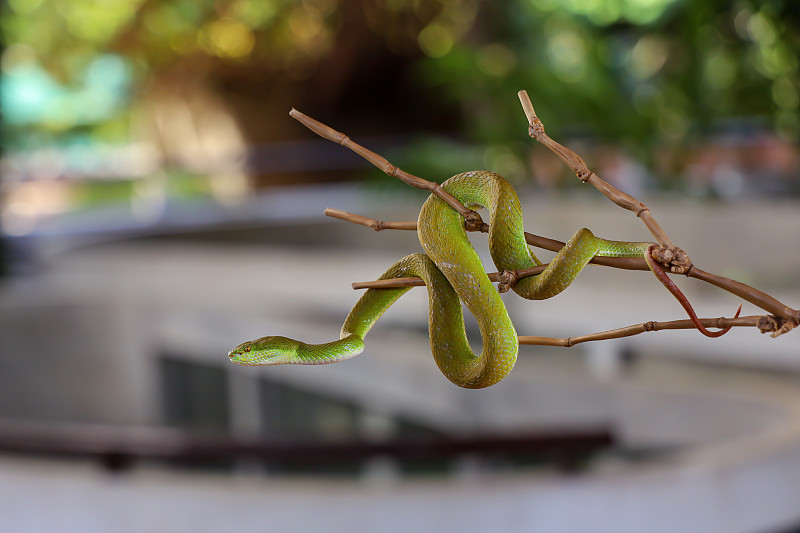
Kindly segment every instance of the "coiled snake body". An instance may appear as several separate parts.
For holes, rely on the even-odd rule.
[[[518,344],[516,331],[499,294],[486,275],[483,265],[467,237],[462,216],[437,196],[431,195],[421,209],[418,222],[418,236],[425,253],[406,256],[391,266],[379,279],[419,276],[426,282],[429,298],[429,330],[431,349],[437,365],[451,382],[464,388],[483,388],[495,384],[508,375],[517,359]],[[388,308],[410,288],[368,289],[351,310],[343,325],[339,340],[321,344],[309,344],[279,336],[268,336],[241,344],[228,353],[232,362],[249,365],[292,364],[324,364],[348,359],[364,351],[364,336]],[[490,212],[489,249],[494,262],[499,270],[518,270],[541,264],[525,242],[520,202],[512,186],[502,176],[486,171],[474,171],[455,175],[442,184],[442,188],[470,208],[487,208]],[[520,279],[511,287],[523,298],[536,300],[550,298],[564,290],[593,257],[642,257],[651,243],[613,241],[597,238],[585,227],[575,234],[541,274]],[[473,352],[467,341],[461,308],[461,301],[475,317],[479,325],[483,346],[479,356]]]

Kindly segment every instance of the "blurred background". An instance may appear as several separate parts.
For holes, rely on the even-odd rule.
[[[413,174],[438,182],[465,170],[491,169],[511,180],[521,193],[527,230],[564,241],[584,225],[605,238],[649,241],[643,224],[579,182],[549,151],[531,141],[516,92],[526,88],[551,137],[578,151],[598,175],[648,204],[666,231],[702,268],[754,285],[796,309],[800,303],[800,114],[800,5],[790,1],[614,0],[492,2],[475,0],[6,0],[2,5],[2,57],[0,86],[0,524],[13,531],[264,530],[392,531],[427,530],[800,532],[800,341],[795,333],[774,340],[745,329],[711,341],[694,332],[666,332],[565,349],[523,346],[513,375],[486,391],[460,391],[437,371],[428,347],[425,290],[410,291],[375,327],[361,356],[345,363],[317,367],[243,368],[228,364],[226,352],[242,341],[277,333],[313,342],[333,340],[356,297],[350,282],[374,279],[398,258],[421,250],[413,232],[375,232],[322,216],[328,206],[387,220],[414,220],[426,195],[388,177],[340,146],[317,137],[287,116],[292,106],[339,130]],[[504,296],[520,335],[572,336],[646,321],[682,319],[682,311],[649,275],[591,267],[563,294],[545,303]],[[738,300],[701,283],[679,281],[702,316],[731,316]],[[484,257],[485,235],[472,238]],[[480,337],[470,322],[468,332],[479,349]]]

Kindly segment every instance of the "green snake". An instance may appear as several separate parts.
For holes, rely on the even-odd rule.
[[[423,205],[418,218],[418,236],[425,253],[406,256],[391,266],[379,279],[418,276],[424,280],[429,294],[429,334],[432,353],[439,368],[450,381],[461,387],[475,389],[491,386],[507,376],[515,364],[519,345],[516,331],[498,292],[489,279],[477,254],[468,240],[462,216],[433,193]],[[366,334],[387,309],[410,288],[368,289],[351,310],[342,327],[339,340],[321,344],[310,344],[280,336],[269,336],[243,343],[229,352],[230,361],[245,365],[302,364],[310,365],[333,363],[351,358],[363,351]],[[516,270],[541,265],[525,241],[520,202],[511,184],[499,175],[488,171],[472,171],[456,175],[444,182],[442,188],[471,209],[486,208],[490,212],[489,247],[493,261],[499,270]],[[593,257],[643,257],[651,243],[612,241],[596,237],[584,227],[576,233],[540,274],[519,279],[511,288],[525,299],[541,300],[557,295],[569,285]],[[468,345],[463,319],[461,303],[472,313],[478,322],[483,344],[481,353],[477,356]]]

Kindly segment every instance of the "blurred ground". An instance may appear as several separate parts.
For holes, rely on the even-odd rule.
[[[376,232],[318,216],[311,220],[280,224],[241,220],[239,229],[204,231],[80,247],[48,257],[37,276],[3,283],[0,346],[4,354],[26,354],[5,361],[0,410],[5,417],[131,425],[155,425],[169,421],[162,366],[164,358],[219,369],[228,384],[223,427],[239,435],[271,435],[258,383],[265,379],[361,408],[357,434],[376,437],[397,434],[399,418],[443,434],[503,433],[610,423],[619,439],[613,452],[596,458],[579,478],[554,476],[550,470],[479,461],[451,464],[435,482],[406,481],[395,467],[367,467],[354,481],[296,482],[280,477],[246,479],[170,472],[143,465],[119,479],[81,465],[48,466],[34,462],[9,463],[0,491],[22,486],[62,502],[52,515],[28,514],[8,495],[6,517],[17,527],[33,531],[57,515],[74,530],[93,531],[128,515],[130,530],[146,524],[134,516],[158,517],[182,531],[180,507],[206,500],[215,517],[198,518],[211,530],[254,527],[265,519],[278,527],[313,528],[315,521],[293,506],[300,498],[347,530],[439,529],[468,511],[459,503],[488,497],[490,509],[459,526],[468,531],[491,531],[495,515],[510,527],[551,531],[589,529],[627,531],[654,530],[652,516],[663,516],[664,531],[752,531],[798,521],[788,475],[800,460],[800,386],[796,382],[798,342],[792,334],[773,340],[749,330],[735,330],[721,339],[709,340],[694,332],[662,332],[570,349],[522,347],[519,364],[507,381],[485,391],[463,391],[449,384],[435,368],[426,342],[427,297],[420,288],[401,299],[369,335],[366,352],[349,362],[319,367],[243,368],[228,364],[224,353],[242,340],[276,332],[314,342],[333,339],[356,296],[349,283],[374,278],[397,257],[419,249],[414,232]],[[655,215],[705,270],[738,274],[790,304],[800,300],[794,270],[800,250],[792,231],[797,206],[750,202],[703,207],[647,200]],[[591,267],[565,293],[547,302],[528,302],[505,296],[520,334],[572,335],[645,321],[680,318],[681,310],[648,274]],[[604,201],[526,198],[526,227],[564,240],[584,222],[600,235],[623,239],[646,239],[638,220]],[[703,316],[731,315],[734,299],[694,281],[680,283]],[[348,195],[342,207],[397,220],[413,217],[415,205]],[[712,239],[720,227],[741,236],[739,243]],[[327,188],[321,201],[309,190],[303,209],[334,199]],[[394,511],[399,500],[414,513],[410,522]],[[579,515],[559,511],[577,503],[588,511]],[[352,514],[368,500],[371,512]],[[82,501],[107,502],[90,510]],[[328,431],[343,431],[328,417]]]

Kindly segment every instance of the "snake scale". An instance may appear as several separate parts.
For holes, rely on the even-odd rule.
[[[486,275],[483,265],[468,239],[462,216],[437,196],[431,194],[421,209],[418,221],[418,236],[425,253],[406,256],[391,266],[379,279],[420,276],[427,286],[429,298],[429,334],[432,353],[439,368],[450,381],[461,387],[475,389],[491,386],[507,376],[515,364],[518,350],[517,333],[499,294]],[[310,344],[280,336],[268,336],[243,343],[229,352],[230,361],[245,365],[305,364],[325,364],[349,359],[362,352],[366,334],[387,309],[410,288],[368,289],[351,310],[342,327],[339,340],[321,344]],[[471,209],[486,208],[490,213],[489,248],[494,264],[501,270],[518,270],[541,264],[525,242],[520,201],[511,184],[496,173],[485,171],[472,171],[456,175],[444,182],[441,187]],[[520,279],[511,288],[523,298],[537,300],[550,298],[563,291],[593,257],[642,257],[651,243],[612,241],[595,237],[587,228],[576,232],[541,274]],[[483,344],[481,354],[475,354],[467,343],[461,302],[477,320]]]

